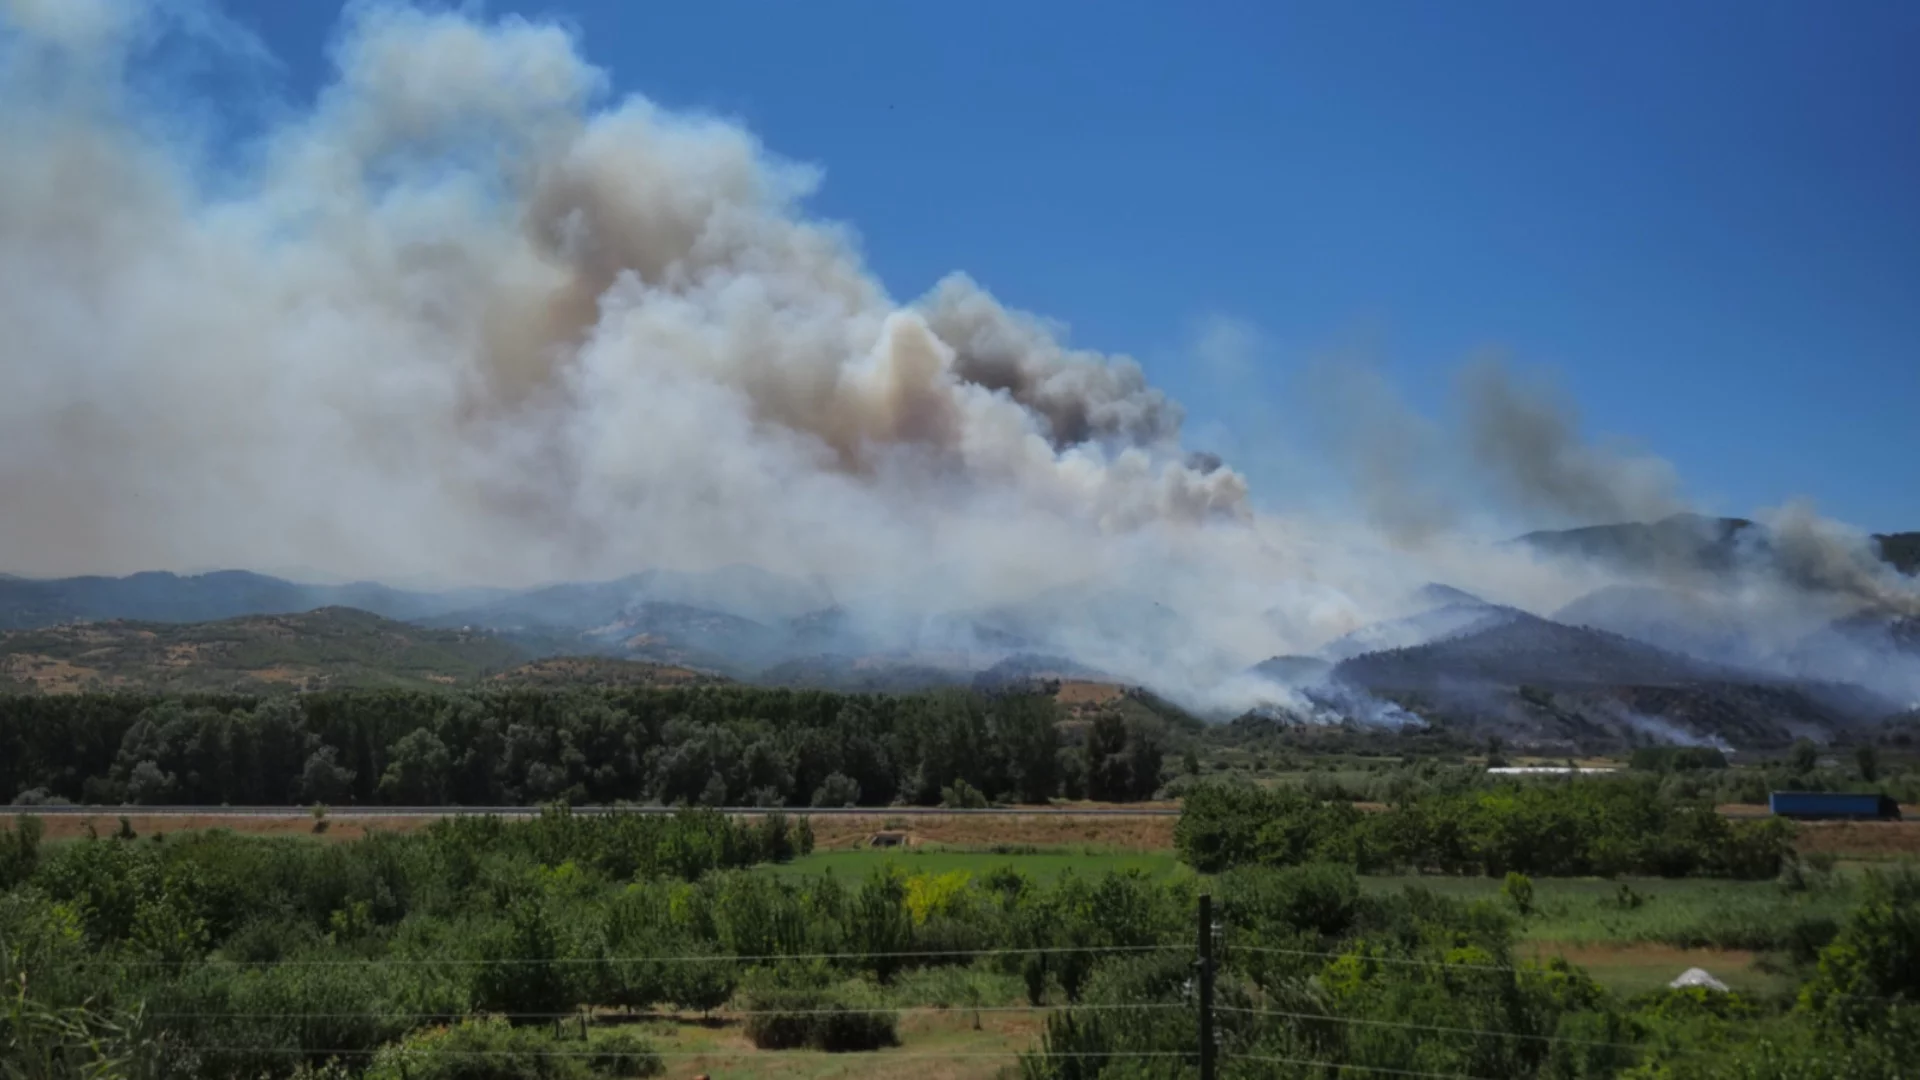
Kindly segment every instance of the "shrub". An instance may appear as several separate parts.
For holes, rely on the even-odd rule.
[[[970,809],[985,809],[988,805],[988,800],[984,794],[963,779],[956,779],[952,785],[942,790],[942,805],[949,808]]]
[[[748,1015],[745,1030],[749,1039],[759,1049],[789,1049],[805,1047],[831,1052],[869,1051],[897,1045],[897,1013],[877,1006],[876,996],[862,988],[803,985],[813,980],[784,973],[766,973],[759,975],[744,996]]]
[[[0,889],[6,889],[30,877],[39,863],[43,824],[39,817],[21,816],[16,818],[13,828],[0,833]]]
[[[657,1076],[666,1071],[661,1058],[649,1042],[633,1034],[619,1032],[594,1041],[591,1045],[592,1054],[587,1061],[594,1070],[606,1076],[622,1078],[637,1078]]]
[[[1508,872],[1502,887],[1502,895],[1515,909],[1523,917],[1533,913],[1534,887],[1531,878],[1518,872]]]
[[[811,802],[812,806],[821,808],[855,806],[859,804],[861,789],[858,781],[840,772],[835,771],[827,775],[812,795]]]
[[[577,1044],[561,1044],[544,1029],[528,1028],[516,1029],[497,1019],[465,1022],[455,1026],[416,1033],[398,1043],[379,1050],[364,1075],[364,1080],[588,1080],[595,1075],[586,1056],[563,1052],[577,1049]]]

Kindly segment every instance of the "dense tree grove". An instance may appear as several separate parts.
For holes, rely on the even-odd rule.
[[[1391,869],[1498,876],[1511,872],[1561,876],[1639,874],[1669,876],[1697,874],[1749,879],[1772,878],[1790,852],[1791,825],[1779,819],[1731,822],[1706,801],[1671,797],[1652,779],[1612,778],[1539,783],[1507,783],[1460,791],[1431,791],[1373,813],[1349,803],[1321,800],[1303,789],[1204,784],[1188,792],[1175,838],[1183,858],[1202,871],[1213,872],[1236,866],[1341,862],[1370,872]]]
[[[749,1034],[769,1047],[871,1048],[894,1038],[886,1010],[859,1009],[877,987],[923,969],[986,964],[1009,978],[1030,970],[1036,997],[1076,998],[1103,951],[1177,943],[1187,932],[1192,883],[1168,887],[1139,875],[1068,877],[1044,888],[1011,871],[978,879],[879,873],[865,880],[770,877],[749,867],[807,851],[811,836],[803,818],[730,819],[705,809],[670,816],[574,815],[561,805],[534,820],[446,819],[419,833],[336,843],[252,839],[221,832],[154,839],[99,838],[45,847],[26,829],[11,888],[0,896],[0,975],[33,1006],[0,1027],[15,1049],[34,1038],[24,1015],[68,1017],[65,1061],[76,1066],[122,1050],[141,1059],[140,1076],[277,1077],[342,1056],[350,1066],[402,1076],[407,1046],[429,1059],[447,1037],[409,1034],[457,1022],[454,1049],[474,1043],[504,1054],[526,1048],[509,1033],[467,1020],[546,1028],[586,1007],[713,1009],[739,997],[766,1015]],[[417,1061],[411,1075],[437,1075]]]
[[[671,805],[835,806],[939,803],[949,791],[975,791],[987,798],[1037,803],[1058,795],[1121,800],[1150,797],[1158,786],[1168,724],[1152,712],[1101,718],[1083,745],[1063,746],[1052,699],[1026,694],[988,695],[951,691],[899,697],[725,687],[681,690],[520,690],[483,693],[331,692],[280,698],[156,698],[141,696],[0,697],[0,789],[18,805],[57,800],[105,804],[286,804],[498,805],[648,801]]]

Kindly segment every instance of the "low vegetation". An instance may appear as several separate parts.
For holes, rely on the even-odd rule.
[[[664,1017],[707,1016],[736,1030],[745,1054],[913,1052],[925,1025],[902,1022],[931,1008],[978,1030],[981,1016],[1032,1008],[1032,1036],[984,1033],[980,1045],[1033,1047],[1015,1063],[1022,1077],[1190,1077],[1194,1044],[1194,907],[1202,887],[1216,898],[1221,1076],[1313,1078],[1362,1070],[1466,1076],[1894,1080],[1920,1047],[1920,887],[1912,871],[1852,873],[1779,851],[1772,878],[1558,878],[1545,859],[1640,861],[1690,844],[1693,874],[1720,872],[1748,829],[1662,795],[1654,776],[1479,788],[1372,812],[1311,799],[1301,790],[1212,785],[1195,792],[1178,829],[1183,851],[1215,876],[1149,871],[1096,852],[1055,867],[1043,850],[846,852],[874,862],[806,868],[814,830],[797,815],[734,820],[693,808],[674,816],[585,816],[557,805],[535,820],[447,819],[416,833],[347,841],[121,834],[48,846],[22,817],[0,846],[0,974],[22,990],[4,1027],[8,1053],[52,1055],[39,1075],[168,1078],[519,1076],[578,1078],[657,1075],[689,1050]],[[1730,950],[1764,957],[1764,978],[1723,970],[1736,991],[1664,988],[1676,970],[1621,986],[1553,954],[1607,958],[1593,943]],[[1441,876],[1359,877],[1367,829],[1402,837],[1415,821],[1452,825],[1467,857]]]

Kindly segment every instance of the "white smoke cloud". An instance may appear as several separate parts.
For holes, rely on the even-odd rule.
[[[95,0],[0,0],[0,403],[0,553],[9,571],[48,575],[212,566],[304,566],[344,575],[507,585],[744,563],[826,584],[840,601],[900,617],[1005,604],[1066,587],[1122,589],[1180,614],[1179,627],[1146,635],[1117,609],[1096,607],[1055,634],[1081,660],[1195,696],[1271,654],[1306,651],[1374,619],[1406,614],[1412,590],[1436,579],[1534,610],[1550,610],[1611,579],[1604,572],[1482,543],[1454,527],[1462,515],[1418,486],[1392,486],[1428,436],[1393,444],[1362,480],[1407,494],[1408,529],[1365,526],[1253,511],[1242,473],[1182,444],[1182,412],[1130,359],[1071,348],[1061,327],[1007,307],[959,273],[912,301],[896,300],[865,265],[849,230],[806,214],[821,172],[774,156],[738,125],[607,94],[610,81],[557,25],[352,4],[331,55],[337,70],[311,109],[277,122],[235,167],[208,169],[194,144],[133,93],[126,42],[193,8]],[[1628,516],[1672,502],[1672,478],[1656,464],[1586,450],[1563,414],[1484,372],[1471,385],[1473,447],[1523,504],[1583,516]],[[1242,357],[1257,335],[1244,324],[1217,322],[1201,351]]]
[[[1127,360],[1067,349],[1049,328],[955,276],[916,305],[891,302],[844,232],[798,211],[818,173],[775,160],[733,124],[667,113],[638,98],[595,108],[607,82],[558,27],[373,6],[357,8],[334,56],[340,70],[312,114],[271,133],[265,162],[232,197],[209,197],[181,152],[124,120],[129,103],[9,96],[0,228],[8,323],[4,548],[20,568],[48,572],[210,562],[298,562],[386,574],[423,570],[488,579],[605,572],[639,561],[766,559],[803,565],[901,545],[893,529],[944,529],[982,497],[1099,532],[1245,516],[1245,485],[1231,469],[1190,469],[1179,452],[1180,412]],[[88,61],[109,20],[15,3],[13,47],[49,63]]]

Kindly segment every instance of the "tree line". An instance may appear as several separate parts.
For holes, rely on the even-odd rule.
[[[1792,825],[1780,819],[1730,821],[1704,799],[1680,797],[1653,777],[1617,777],[1534,783],[1497,783],[1464,790],[1429,789],[1379,811],[1369,811],[1347,802],[1321,800],[1306,790],[1212,783],[1188,790],[1175,836],[1182,857],[1201,872],[1216,872],[1237,866],[1338,862],[1372,873],[1391,870],[1499,876],[1511,872],[1554,876],[1707,875],[1753,880],[1775,877],[1791,852]]]
[[[18,806],[57,801],[111,805],[286,805],[311,803],[381,805],[510,805],[631,801],[678,805],[821,806],[1043,801],[1055,797],[1130,800],[1150,797],[1160,785],[1167,748],[1182,735],[1179,716],[1146,708],[1104,714],[1066,738],[1053,699],[1028,693],[987,694],[957,690],[895,696],[731,687],[683,689],[548,689],[483,692],[335,691],[276,698],[101,695],[0,697],[0,787]]]

